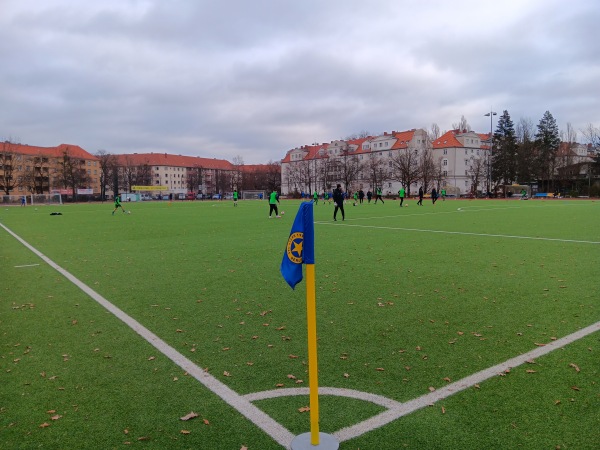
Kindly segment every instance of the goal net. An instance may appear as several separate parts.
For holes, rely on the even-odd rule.
[[[63,205],[61,194],[57,193],[51,194],[34,194],[30,196],[31,200],[31,204],[40,205],[44,204],[51,205]]]
[[[259,190],[248,190],[242,192],[242,199],[247,200],[257,200],[264,199],[266,198],[265,191]]]

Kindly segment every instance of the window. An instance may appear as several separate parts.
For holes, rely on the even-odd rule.
[[[443,176],[447,176],[448,174],[449,173],[445,170],[441,173],[443,173]]]
[[[444,149],[443,152],[444,155],[447,155],[448,153],[447,149]]]
[[[469,165],[469,160],[467,159],[465,159],[465,164],[466,166]]]
[[[443,159],[442,161],[442,165],[445,166],[449,165],[448,164],[448,160],[447,159]]]
[[[87,165],[90,166],[91,166],[91,161],[87,161]]]
[[[388,143],[386,140],[385,145],[385,147],[388,147]]]
[[[469,175],[468,170],[465,170],[465,176],[468,176]]]
[[[465,187],[469,187],[468,186],[469,181],[467,180],[465,180]]]
[[[465,155],[469,154],[468,153],[468,149],[465,149]]]

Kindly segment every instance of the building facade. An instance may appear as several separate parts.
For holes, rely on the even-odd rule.
[[[415,193],[420,185],[426,184],[429,190],[434,187],[438,189],[445,188],[449,194],[460,195],[485,189],[489,163],[489,135],[453,130],[432,141],[424,129],[412,129],[405,131],[385,132],[381,135],[349,140],[338,140],[328,143],[307,145],[289,150],[281,162],[282,193],[288,195],[329,191],[339,183],[348,191],[364,190],[374,192],[378,187],[386,194],[396,194],[402,185]],[[422,175],[415,178],[410,177],[411,165]]]
[[[100,170],[98,158],[78,146],[65,144],[54,147],[39,147],[5,141],[0,144],[0,188],[4,195],[21,195],[60,193],[71,197],[74,193],[80,195],[91,195],[100,193]]]

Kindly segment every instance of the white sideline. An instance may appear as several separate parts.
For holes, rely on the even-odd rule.
[[[185,371],[196,379],[270,436],[281,445],[287,448],[295,436],[288,430],[250,402],[214,377],[206,372],[123,311],[118,308],[88,286],[40,252],[1,223],[0,226],[27,248],[60,273],[98,303],[126,324],[153,346]]]

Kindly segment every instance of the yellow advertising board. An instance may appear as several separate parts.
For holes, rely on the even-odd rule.
[[[170,189],[166,186],[132,186],[131,190],[136,191],[165,191]]]

